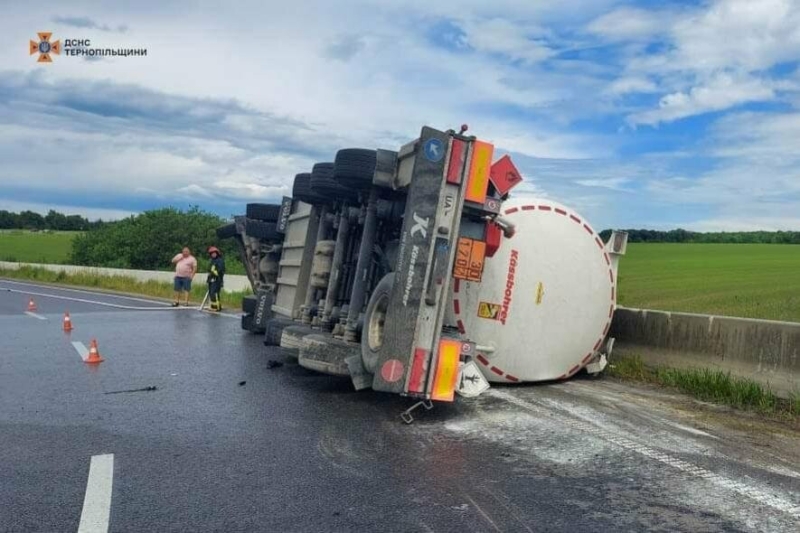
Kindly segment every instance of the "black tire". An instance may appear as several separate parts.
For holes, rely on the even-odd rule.
[[[304,337],[299,351],[298,362],[304,368],[336,376],[350,376],[349,368],[345,361],[347,357],[358,353],[358,345],[350,343],[321,334],[312,334]]]
[[[246,235],[255,238],[268,241],[277,241],[282,240],[282,236],[278,233],[276,224],[272,222],[265,222],[256,220],[246,219],[245,230]]]
[[[313,194],[326,199],[330,203],[339,200],[353,201],[357,200],[358,196],[357,192],[347,188],[337,183],[333,176],[334,170],[334,163],[316,163],[312,170],[310,182],[310,187]]]
[[[242,303],[242,311],[246,314],[254,314],[256,310],[258,302],[258,297],[254,295],[248,295],[243,298]]]
[[[230,238],[235,237],[237,233],[235,224],[231,223],[217,228],[216,231],[217,238],[222,239],[226,239]]]
[[[317,205],[325,202],[325,199],[313,193],[311,189],[311,173],[301,173],[296,175],[293,185],[292,198],[313,205]]]
[[[368,189],[372,186],[376,165],[377,152],[374,150],[352,148],[339,150],[336,156],[335,160],[333,176],[336,182],[348,188],[356,190],[364,190]]]
[[[272,318],[267,323],[264,342],[265,346],[280,346],[282,333],[284,329],[294,324],[294,322],[288,319]]]
[[[391,294],[395,280],[395,273],[391,272],[383,277],[373,291],[364,314],[364,322],[361,335],[361,349],[362,363],[366,371],[373,375],[376,371],[379,355],[379,351],[382,344],[386,318]]]
[[[246,314],[241,316],[241,329],[249,331],[253,331],[254,327],[254,318],[252,314]]]
[[[282,205],[257,203],[251,203],[246,205],[246,218],[268,222],[274,222],[278,220],[280,216],[281,206]]]

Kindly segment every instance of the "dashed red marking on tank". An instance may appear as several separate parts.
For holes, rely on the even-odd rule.
[[[615,299],[615,286],[612,285],[611,290],[611,300],[614,301]]]
[[[587,224],[582,222],[581,219],[560,208],[556,208],[546,205],[528,205],[524,206],[511,208],[505,211],[506,214],[513,214],[521,210],[525,211],[536,210],[554,212],[564,216],[568,216],[575,222],[582,225],[591,236],[595,236],[595,241],[602,252],[607,265],[611,267],[611,261],[602,241]],[[584,357],[580,364],[576,365],[566,374],[560,376],[555,380],[562,380],[569,377],[585,365],[598,350],[610,329],[611,319],[606,324],[602,334],[591,352]],[[488,360],[482,355],[478,354],[475,359],[496,374],[511,382],[520,382],[519,378],[506,373],[501,369],[490,364]],[[609,275],[612,285],[611,290],[612,302],[615,300],[615,293],[613,269],[609,268]],[[467,332],[462,320],[458,318],[457,323],[459,330],[463,335]],[[460,313],[460,304],[459,300],[454,300],[454,310],[458,316]],[[460,289],[460,280],[455,278],[454,287],[454,293],[458,293]],[[614,306],[613,302],[609,311],[609,317],[613,317]]]

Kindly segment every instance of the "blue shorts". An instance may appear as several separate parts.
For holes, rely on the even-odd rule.
[[[177,275],[174,279],[174,292],[188,291],[187,292],[191,291],[191,282],[192,282],[191,278],[185,277],[177,277]]]

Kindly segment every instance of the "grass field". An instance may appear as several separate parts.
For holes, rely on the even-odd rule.
[[[621,260],[619,283],[619,304],[628,307],[713,314],[800,322],[800,245],[740,244],[637,244],[628,245],[627,255]]]
[[[71,249],[71,244],[74,237],[80,233],[76,232],[55,232],[47,233],[16,230],[2,230],[0,234],[0,261],[24,262],[56,264],[62,264],[68,261]]]

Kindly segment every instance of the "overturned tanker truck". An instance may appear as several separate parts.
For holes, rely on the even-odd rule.
[[[523,179],[507,155],[493,162],[494,146],[466,134],[466,125],[457,132],[422,127],[420,137],[396,150],[340,149],[332,163],[317,163],[310,173],[296,174],[291,195],[278,204],[248,204],[246,214],[218,230],[219,236],[236,238],[254,293],[243,302],[242,328],[265,336],[265,343],[295,350],[300,366],[328,374],[350,377],[355,388],[397,393],[420,400],[402,416],[410,423],[412,408],[432,406],[432,401],[452,402],[456,393],[469,397],[487,390],[489,382],[516,383],[567,379],[582,370],[594,374],[604,370],[614,342],[607,334],[615,308],[618,260],[625,253],[627,234],[614,231],[606,244],[589,223],[572,209],[547,199],[511,197],[511,191]]]

